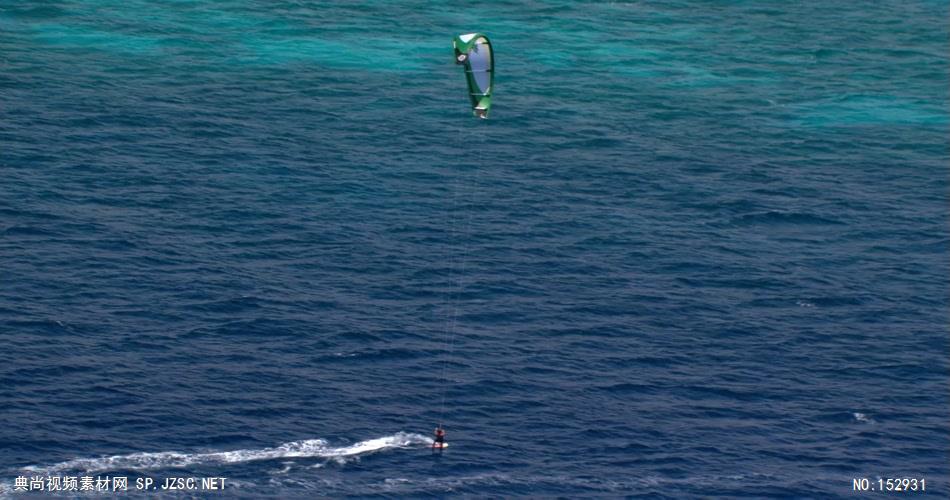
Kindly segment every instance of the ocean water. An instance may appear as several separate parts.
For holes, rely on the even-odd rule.
[[[122,476],[131,478],[226,477],[225,492],[153,490],[147,497],[447,497],[577,496],[853,498],[853,479],[925,479],[928,498],[950,496],[950,56],[950,2],[923,0],[867,2],[434,2],[417,0],[368,2],[128,0],[0,2],[0,497],[19,497],[17,478]],[[452,63],[451,37],[476,30],[491,36],[496,52],[496,89],[491,120],[472,118],[460,68]],[[439,454],[428,449],[431,430],[441,420],[451,446]]]

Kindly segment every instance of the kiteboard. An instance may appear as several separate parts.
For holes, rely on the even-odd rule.
[[[446,448],[448,445],[448,443],[441,443],[441,446],[439,443],[434,442],[432,443],[432,447],[433,449],[437,449]]]

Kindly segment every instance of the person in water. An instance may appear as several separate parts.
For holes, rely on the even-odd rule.
[[[443,446],[445,437],[445,432],[440,423],[439,425],[435,430],[434,445]]]

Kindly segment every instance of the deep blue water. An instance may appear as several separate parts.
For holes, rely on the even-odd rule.
[[[14,496],[16,476],[228,477],[226,496],[441,496],[854,497],[852,478],[925,478],[929,498],[950,496],[950,57],[947,1],[817,2],[385,2],[67,0],[0,3],[0,495]],[[452,61],[451,36],[477,30],[491,35],[497,56],[496,92],[490,121],[471,118],[462,72]],[[437,455],[427,450],[428,434],[442,418],[452,447]]]

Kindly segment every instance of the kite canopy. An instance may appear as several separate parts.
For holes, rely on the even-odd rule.
[[[471,103],[474,115],[483,118],[487,118],[491,103],[491,95],[493,90],[494,68],[493,52],[488,37],[480,33],[458,35],[453,41],[456,63],[464,65]]]

